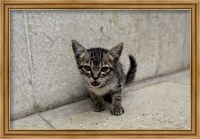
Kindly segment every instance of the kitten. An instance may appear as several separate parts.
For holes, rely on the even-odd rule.
[[[121,43],[109,50],[101,48],[97,48],[85,49],[80,43],[75,40],[72,40],[72,46],[75,57],[76,62],[81,75],[83,76],[86,82],[85,81],[85,86],[86,86],[88,90],[94,105],[94,111],[97,112],[103,111],[105,109],[104,104],[104,99],[109,98],[110,95],[111,101],[111,113],[114,115],[120,115],[124,113],[124,110],[121,104],[122,103],[123,89],[124,85],[132,81],[135,77],[137,64],[135,59],[133,56],[129,55],[130,62],[130,66],[127,75],[124,74],[123,70],[122,65],[119,61],[123,48],[123,43]]]

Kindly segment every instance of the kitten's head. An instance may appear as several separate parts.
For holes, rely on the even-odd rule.
[[[123,48],[123,43],[121,43],[109,50],[108,50],[101,48],[95,48],[87,49],[83,47],[80,43],[74,40],[72,40],[72,46],[76,61],[81,74],[87,82],[88,83],[90,87],[97,88],[101,88],[111,81],[114,75],[114,71],[116,63],[118,62],[122,52]]]

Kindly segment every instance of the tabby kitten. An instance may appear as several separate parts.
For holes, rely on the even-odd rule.
[[[124,110],[121,104],[122,102],[123,90],[124,84],[126,84],[133,80],[135,76],[136,70],[137,65],[134,57],[130,55],[129,56],[130,62],[130,66],[127,75],[124,74],[123,70],[122,65],[119,61],[123,48],[123,43],[121,43],[109,50],[101,48],[97,48],[85,49],[80,43],[75,40],[72,40],[72,46],[76,61],[78,68],[80,71],[80,73],[84,78],[86,82],[85,85],[86,86],[88,90],[94,105],[94,111],[97,112],[103,111],[105,109],[104,104],[104,99],[111,97],[111,113],[114,115],[120,115],[124,113]]]

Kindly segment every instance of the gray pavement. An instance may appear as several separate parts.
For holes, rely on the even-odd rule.
[[[11,129],[179,129],[186,130],[190,129],[190,123],[191,104],[190,100],[191,96],[190,92],[190,71],[183,71],[178,73],[169,75],[170,76],[159,77],[141,82],[137,82],[126,87],[124,91],[124,95],[123,104],[125,111],[124,115],[119,116],[115,116],[111,115],[109,110],[110,104],[106,104],[106,110],[102,112],[93,112],[91,103],[90,99],[86,99],[81,101],[53,109],[16,120],[11,122]]]

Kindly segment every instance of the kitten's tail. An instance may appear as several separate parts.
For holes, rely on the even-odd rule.
[[[137,63],[135,59],[132,55],[129,55],[130,65],[128,72],[126,76],[125,84],[127,84],[131,82],[133,80],[134,80],[137,69]]]

